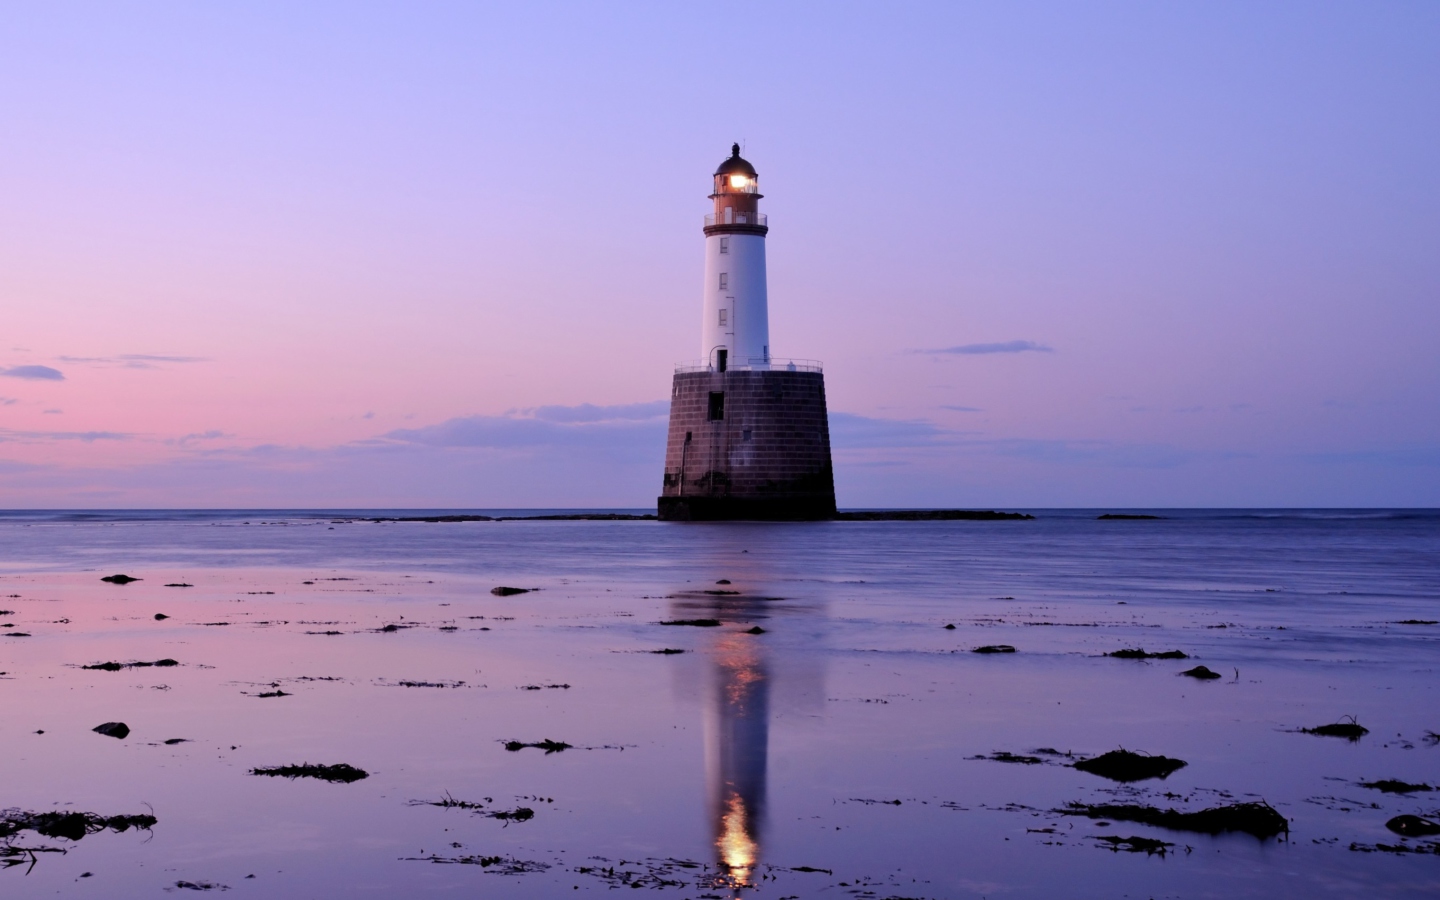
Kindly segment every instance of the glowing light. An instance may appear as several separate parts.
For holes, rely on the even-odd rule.
[[[745,175],[732,175],[730,178],[730,183],[733,188],[742,188],[746,186],[749,180]]]
[[[721,858],[730,871],[731,876],[737,883],[745,884],[756,861],[757,845],[747,829],[747,814],[743,801],[738,795],[731,794],[726,805],[727,810],[722,819],[723,832],[717,842]]]

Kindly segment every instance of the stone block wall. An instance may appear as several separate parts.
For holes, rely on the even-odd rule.
[[[823,374],[811,372],[733,370],[725,372],[677,373],[674,378],[663,488],[658,507],[662,519],[816,519],[834,516],[835,502]]]

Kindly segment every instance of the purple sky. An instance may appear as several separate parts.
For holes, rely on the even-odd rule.
[[[773,352],[825,361],[840,506],[1440,506],[1440,6],[1434,3],[674,4],[344,4],[12,4],[0,23],[0,506],[647,506],[659,491],[671,365],[696,355],[707,177],[737,139],[760,171],[767,214]]]

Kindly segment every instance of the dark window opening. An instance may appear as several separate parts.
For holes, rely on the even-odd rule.
[[[708,420],[713,421],[724,420],[724,392],[709,392]]]
[[[752,440],[752,430],[748,429],[744,429],[742,432],[742,440],[747,442]]]
[[[692,441],[692,432],[688,431],[685,434],[685,442],[688,443]]]
[[[728,349],[721,348],[716,351],[717,357],[717,361],[716,368],[718,372],[726,372],[728,363]]]

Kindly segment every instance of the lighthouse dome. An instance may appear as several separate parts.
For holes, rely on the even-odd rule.
[[[720,164],[715,173],[716,176],[729,175],[739,175],[752,179],[756,178],[758,174],[752,165],[740,156],[740,148],[738,144],[732,145],[732,155]]]

